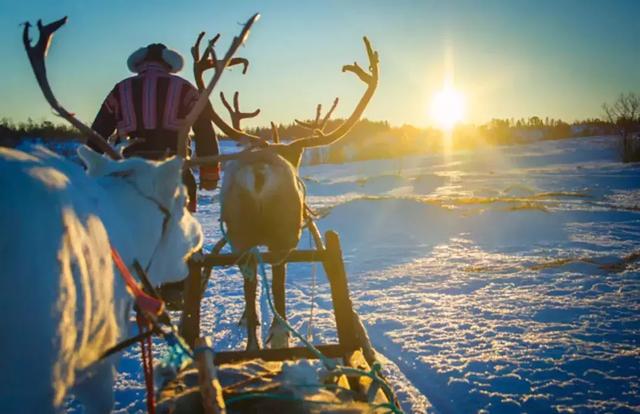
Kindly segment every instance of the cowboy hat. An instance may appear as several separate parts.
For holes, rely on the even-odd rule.
[[[184,60],[182,56],[176,51],[168,48],[163,44],[159,43],[155,43],[139,49],[132,53],[127,60],[127,66],[130,71],[135,73],[139,72],[138,67],[142,62],[160,62],[166,65],[171,73],[177,73],[183,68]]]

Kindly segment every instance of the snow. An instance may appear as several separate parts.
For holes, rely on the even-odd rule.
[[[332,228],[340,233],[353,302],[378,350],[387,360],[385,371],[407,412],[640,412],[640,165],[620,163],[615,140],[605,137],[529,143],[521,146],[493,147],[480,150],[333,165],[304,166],[300,173],[307,186],[308,202],[322,217],[317,221],[322,232]],[[236,325],[243,310],[242,279],[236,268],[215,269],[203,302],[202,332],[211,335],[218,350],[244,348],[244,330]],[[328,285],[321,268],[306,264],[289,264],[287,284],[287,314],[294,327],[307,332],[314,275],[316,304],[313,320],[314,344],[336,340]],[[123,354],[117,388],[117,409],[121,412],[144,411],[144,392],[136,347]],[[208,250],[219,238],[217,192],[203,192],[197,216],[203,226]],[[263,307],[262,324],[265,335],[271,318]],[[305,233],[300,246],[308,249],[310,241]],[[162,346],[155,348],[159,358]]]

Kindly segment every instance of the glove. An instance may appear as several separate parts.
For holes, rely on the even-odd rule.
[[[200,188],[207,190],[214,190],[217,186],[220,176],[220,167],[219,163],[212,166],[204,166],[200,167]]]

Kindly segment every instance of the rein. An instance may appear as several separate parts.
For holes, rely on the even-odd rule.
[[[191,352],[177,334],[165,309],[165,305],[149,280],[146,274],[150,267],[156,253],[167,232],[168,224],[172,216],[169,210],[154,198],[145,194],[133,183],[125,179],[124,181],[130,185],[140,196],[152,202],[164,214],[161,235],[144,270],[136,259],[133,266],[141,281],[144,289],[140,286],[129,270],[115,247],[111,246],[111,257],[125,284],[129,293],[133,296],[137,313],[145,318],[151,328],[143,332],[142,325],[138,335],[127,339],[109,348],[99,357],[98,361],[118,352],[139,341],[142,343],[154,334],[162,335],[169,345],[180,349],[181,354],[191,357]],[[160,323],[166,325],[171,328],[163,329]]]
[[[146,267],[144,268],[145,272],[149,271],[151,264],[166,234],[169,222],[172,216],[170,210],[164,206],[156,199],[142,192],[139,187],[129,180],[122,180],[127,183],[137,192],[139,196],[146,199],[154,204],[160,211],[164,216],[162,224],[161,236],[154,249],[150,257]]]
[[[161,314],[164,309],[164,303],[163,301],[148,294],[140,287],[124,263],[117,250],[111,245],[111,255],[115,265],[118,269],[120,274],[128,289],[134,298],[137,307],[139,311],[148,313],[156,316]]]
[[[118,269],[120,274],[128,289],[134,298],[137,312],[136,316],[138,327],[140,334],[135,337],[124,341],[107,351],[104,355],[109,355],[138,341],[140,342],[142,364],[145,380],[147,395],[147,409],[150,414],[155,414],[155,402],[153,378],[153,367],[152,344],[151,336],[156,329],[153,323],[153,318],[158,316],[164,312],[164,303],[163,301],[148,294],[139,286],[126,266],[117,250],[111,245],[111,255],[114,263]]]
[[[171,322],[165,311],[164,303],[157,294],[153,296],[144,291],[135,280],[115,247],[111,246],[111,256],[130,294],[134,297],[139,334],[132,338],[127,339],[112,347],[103,353],[100,360],[128,347],[136,342],[140,342],[140,352],[147,394],[147,411],[151,414],[155,414],[155,405],[152,342],[151,336],[155,333],[161,334],[171,347],[175,343],[178,347],[182,345],[179,338],[174,339],[171,334],[175,335],[173,327],[170,333],[163,332],[158,325],[159,318],[170,326]],[[149,292],[156,293],[145,274],[149,269],[167,232],[169,222],[172,216],[170,210],[165,207],[156,199],[143,193],[135,184],[125,179],[124,181],[128,183],[138,195],[153,203],[163,215],[162,228],[160,238],[155,246],[144,271],[136,260],[134,264],[136,270],[140,275],[142,282]]]

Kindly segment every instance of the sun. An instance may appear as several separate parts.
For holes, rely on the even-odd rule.
[[[449,85],[445,85],[442,90],[438,91],[432,98],[430,110],[430,115],[433,121],[442,129],[446,131],[450,131],[460,122],[464,119],[465,113],[465,97],[461,92]]]

